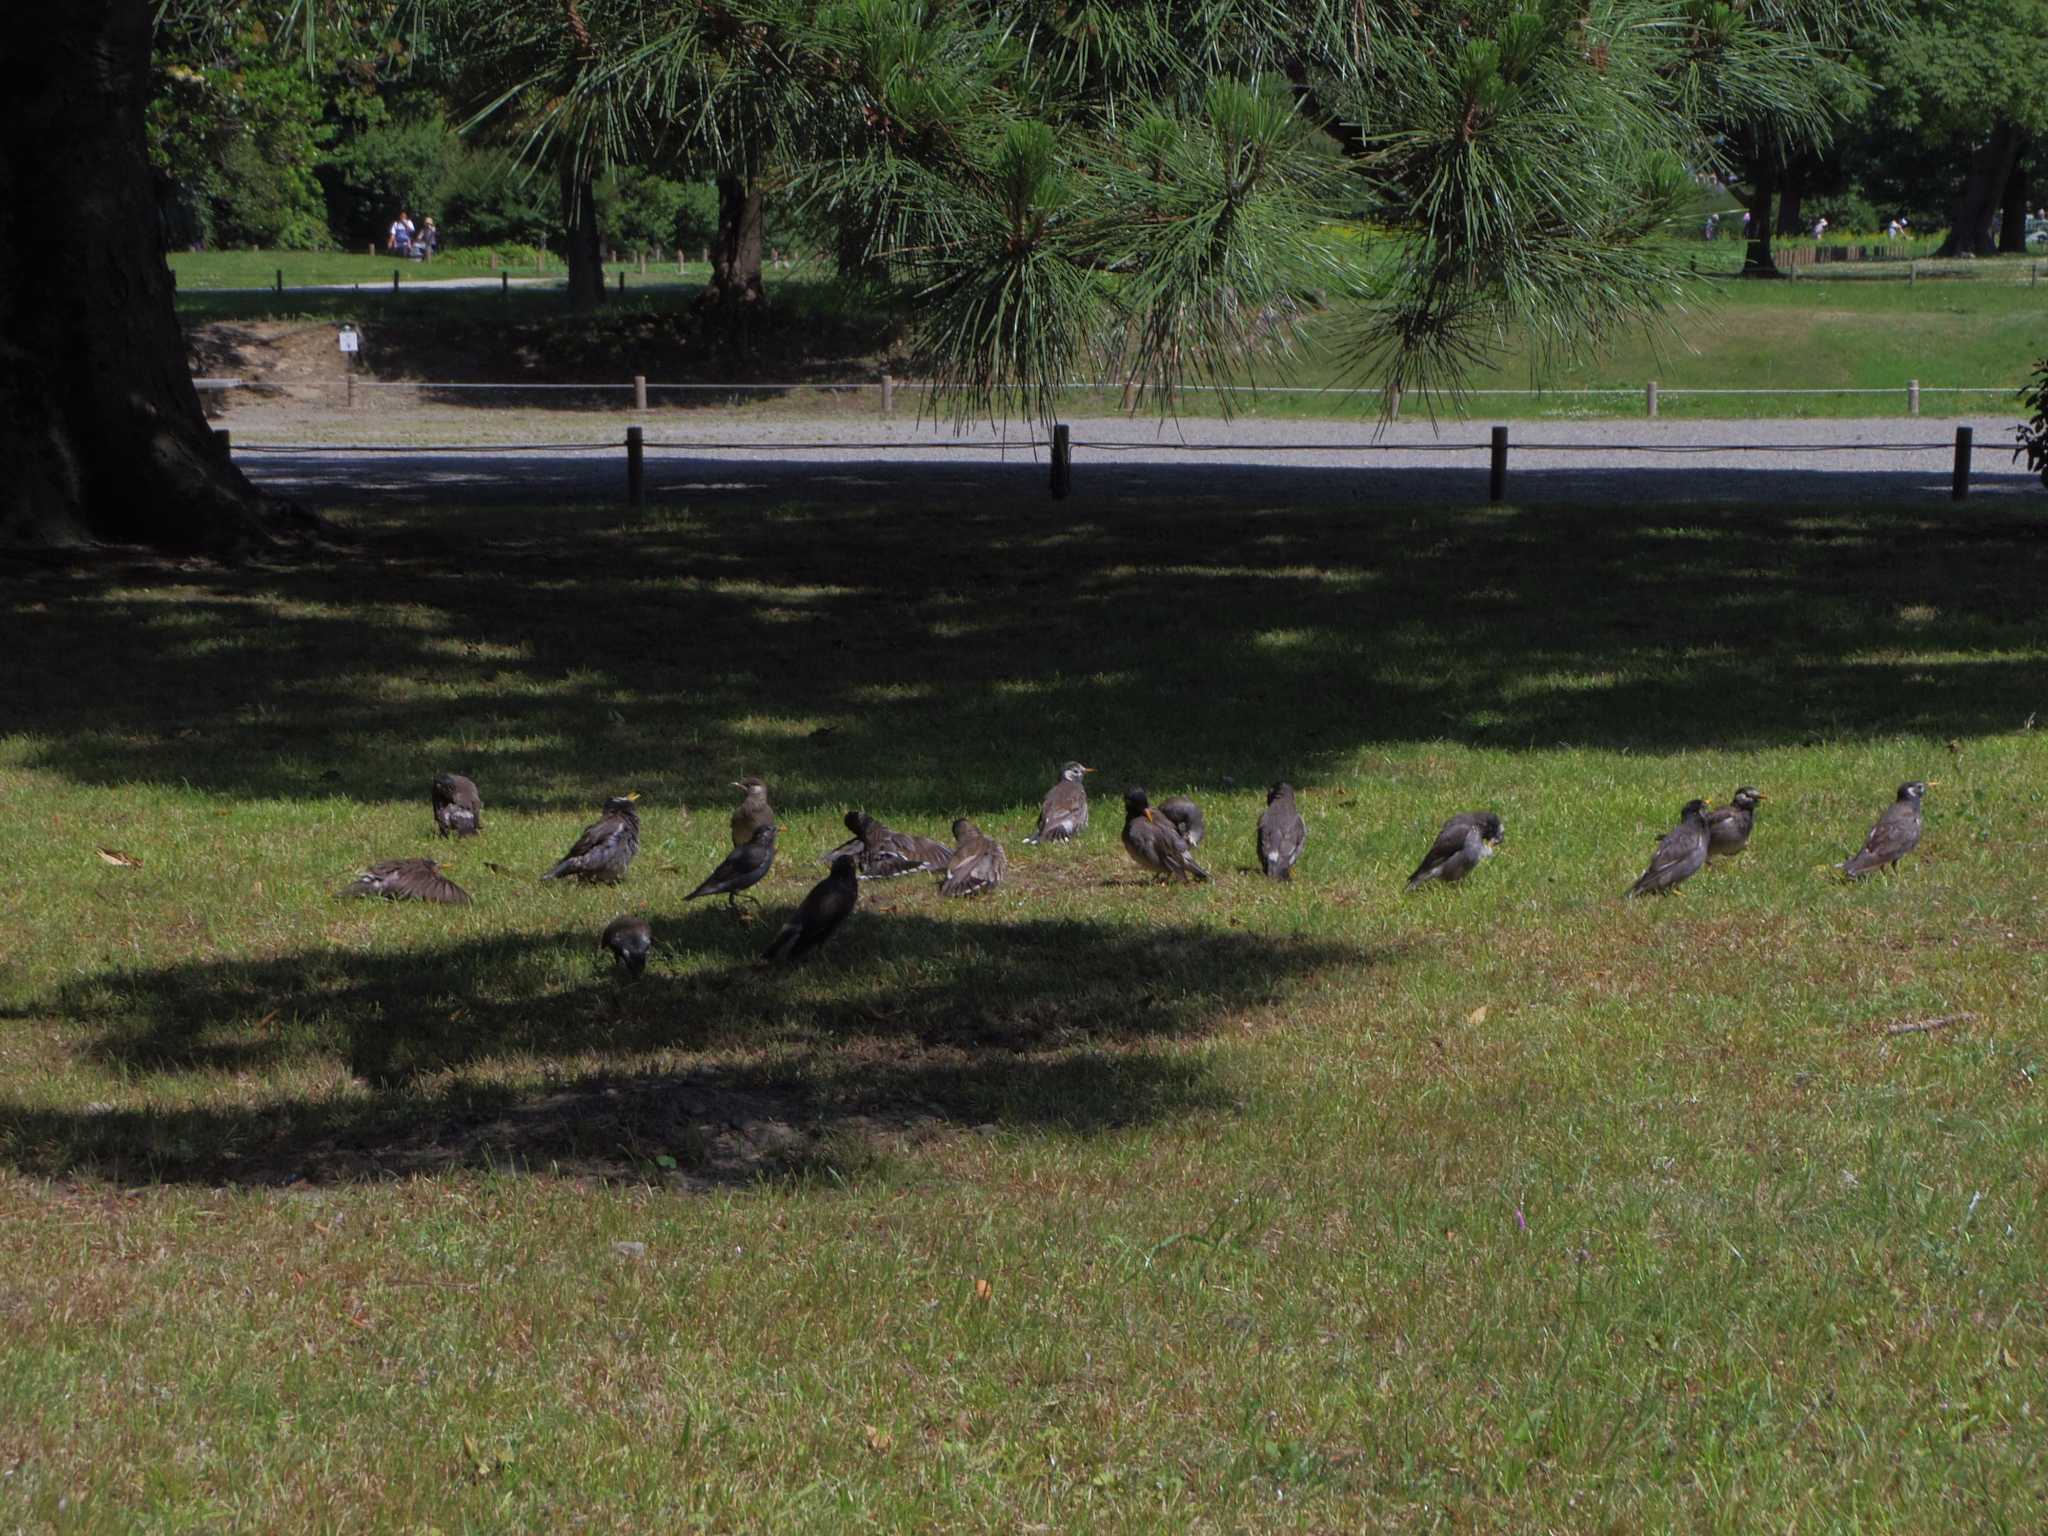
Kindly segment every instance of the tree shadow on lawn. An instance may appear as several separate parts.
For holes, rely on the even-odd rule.
[[[1371,953],[1343,944],[1224,931],[1175,922],[1118,927],[1076,920],[948,921],[898,911],[858,913],[832,943],[797,967],[762,972],[750,963],[776,926],[698,908],[654,916],[658,954],[640,983],[621,982],[585,936],[500,936],[417,952],[312,950],[260,962],[191,962],[149,971],[100,973],[32,1007],[94,1031],[84,1055],[127,1073],[240,1081],[327,1059],[344,1061],[369,1093],[202,1108],[57,1110],[0,1104],[0,1161],[35,1176],[248,1183],[341,1180],[469,1165],[635,1176],[671,1166],[686,1180],[727,1183],[796,1171],[875,1133],[1032,1125],[1081,1134],[1230,1106],[1231,1096],[1198,1054],[1170,1048],[1248,1010],[1292,997],[1327,972],[1372,963]],[[661,1058],[660,1064],[522,1089],[463,1069],[592,1054]],[[677,974],[679,955],[724,962]]]
[[[35,765],[89,784],[170,783],[236,796],[418,801],[437,769],[477,777],[490,807],[582,811],[606,793],[637,788],[650,805],[724,803],[734,777],[762,774],[789,812],[856,806],[927,819],[1034,804],[1059,762],[1078,756],[1103,770],[1098,784],[1206,789],[1288,776],[1312,786],[1368,744],[1438,740],[1480,746],[1737,751],[1906,732],[1948,737],[2013,730],[2025,720],[2048,636],[2048,538],[2025,504],[1909,507],[1377,508],[1287,503],[1282,475],[1266,501],[1204,492],[1051,505],[1035,496],[899,499],[869,484],[791,501],[760,490],[712,489],[634,517],[592,506],[364,509],[354,516],[366,548],[268,568],[150,563],[28,572],[5,599],[18,640],[0,701]]]

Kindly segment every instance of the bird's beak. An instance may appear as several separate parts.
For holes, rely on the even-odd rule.
[[[1760,803],[1771,798],[1763,792],[1757,791],[1755,797]]]
[[[744,784],[738,781],[733,781],[730,786],[731,787],[745,789],[746,787]]]
[[[1149,822],[1156,821],[1153,808],[1148,805],[1143,813],[1145,819]]]
[[[1083,764],[1082,771],[1085,774],[1095,772],[1095,768]]]
[[[1927,788],[1940,787],[1942,781],[1935,780],[1925,781]]]
[[[640,797],[639,792],[630,792],[624,798],[629,801],[636,802]]]

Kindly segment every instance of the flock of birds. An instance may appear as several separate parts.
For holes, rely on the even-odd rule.
[[[1001,885],[1010,864],[1004,847],[965,816],[952,822],[953,845],[891,828],[856,809],[843,818],[852,837],[823,856],[830,873],[815,885],[761,956],[762,964],[794,961],[828,940],[855,908],[861,881],[932,873],[943,897],[968,897]],[[1699,798],[1687,803],[1627,896],[1671,893],[1714,858],[1738,855],[1748,847],[1763,793],[1744,785],[1718,810]],[[1166,881],[1207,881],[1211,876],[1195,856],[1208,831],[1202,810],[1184,795],[1151,805],[1146,789],[1131,786],[1124,794],[1123,846],[1135,863]],[[767,876],[775,860],[779,830],[764,782],[751,776],[732,785],[743,795],[731,818],[731,851],[685,899],[724,895],[730,906]],[[612,798],[543,879],[615,884],[622,880],[640,848],[636,793]],[[1472,811],[1450,817],[1408,880],[1407,889],[1460,881],[1494,854],[1505,838],[1505,823],[1494,811]],[[1838,867],[1851,879],[1896,866],[1920,841],[1926,780],[1903,783],[1856,853]],[[432,858],[407,858],[373,863],[346,888],[348,894],[453,904],[471,901]],[[1308,839],[1291,784],[1272,785],[1255,833],[1258,868],[1265,877],[1289,881]],[[1071,842],[1089,825],[1089,798],[1083,777],[1095,770],[1077,761],[1067,763],[1041,803],[1036,831],[1023,841],[1033,845]],[[441,837],[473,837],[482,831],[483,805],[477,785],[465,776],[443,773],[430,786],[434,820]],[[646,919],[624,914],[608,924],[599,941],[630,977],[643,973],[654,939]]]

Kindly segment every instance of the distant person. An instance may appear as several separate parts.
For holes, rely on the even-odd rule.
[[[439,234],[434,218],[428,215],[413,241],[413,254],[416,259],[425,261],[433,259],[438,252]]]
[[[1811,237],[1817,240],[1824,238],[1830,222],[1824,217],[1816,219],[1811,229]]]
[[[414,237],[415,227],[407,211],[402,209],[390,227],[387,240],[387,249],[396,254],[409,256]]]
[[[1704,234],[1705,240],[1711,242],[1717,239],[1719,219],[1717,212],[1710,212],[1706,218]]]

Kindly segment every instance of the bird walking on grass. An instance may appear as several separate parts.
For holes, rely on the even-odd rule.
[[[1706,863],[1709,838],[1707,816],[1708,802],[1695,798],[1683,808],[1679,824],[1661,839],[1646,870],[1627,894],[1631,897],[1674,891]]]
[[[1190,848],[1200,847],[1206,834],[1206,823],[1200,806],[1192,798],[1183,795],[1171,797],[1156,807],[1158,813],[1172,822]]]
[[[847,811],[843,823],[855,835],[825,855],[822,861],[828,864],[841,855],[854,856],[860,879],[886,879],[928,870],[943,870],[955,850],[932,838],[898,832],[861,810]]]
[[[474,836],[480,832],[482,807],[478,788],[472,780],[462,775],[442,773],[432,781],[431,794],[434,819],[440,836]]]
[[[1064,764],[1059,779],[1043,797],[1036,832],[1022,840],[1028,845],[1068,841],[1079,835],[1087,827],[1089,816],[1088,797],[1082,776],[1095,770],[1077,761]]]
[[[1751,786],[1742,786],[1735,791],[1728,805],[1714,810],[1708,815],[1710,860],[1735,856],[1745,851],[1754,829],[1757,805],[1769,797]]]
[[[1126,817],[1121,840],[1129,856],[1142,867],[1167,880],[1209,880],[1209,873],[1193,857],[1178,828],[1150,805],[1146,791],[1141,787],[1130,787],[1125,794]]]
[[[836,857],[827,876],[810,890],[796,912],[760,957],[762,963],[792,962],[829,939],[858,903],[859,885],[856,862],[850,854]]]
[[[1000,843],[984,834],[972,820],[962,817],[952,824],[957,846],[940,874],[940,894],[949,897],[967,897],[993,888],[1001,883],[1007,873],[1008,861],[1006,852]]]
[[[1858,879],[1878,869],[1895,870],[1899,861],[1916,848],[1921,836],[1923,821],[1922,799],[1936,781],[1911,781],[1900,786],[1894,803],[1885,810],[1870,831],[1859,851],[1839,867],[1850,880]]]
[[[760,828],[775,824],[775,814],[769,802],[765,784],[757,777],[749,776],[731,786],[742,791],[742,801],[732,814],[730,823],[732,844],[736,849],[749,843]]]
[[[729,908],[736,908],[739,894],[759,883],[770,872],[776,853],[778,828],[771,823],[757,829],[747,843],[730,851],[709,876],[685,897],[686,901],[709,895],[727,895]]]
[[[634,803],[638,798],[638,792],[605,800],[600,818],[584,829],[566,855],[541,879],[571,878],[588,883],[616,884],[623,879],[639,848],[639,824]]]
[[[1262,814],[1257,827],[1256,844],[1261,872],[1270,878],[1286,881],[1291,879],[1291,871],[1305,847],[1306,825],[1296,806],[1294,787],[1281,781],[1269,787],[1266,809]]]
[[[650,924],[642,917],[622,915],[613,919],[602,932],[599,945],[611,953],[618,967],[631,979],[637,980],[644,972],[653,941]]]
[[[344,890],[344,895],[381,896],[389,900],[410,900],[453,905],[470,904],[471,896],[442,873],[444,866],[425,857],[382,861],[368,866]]]
[[[1410,893],[1430,882],[1457,883],[1494,854],[1504,839],[1504,824],[1500,816],[1491,812],[1469,812],[1455,815],[1445,822],[1431,846],[1405,884]]]

